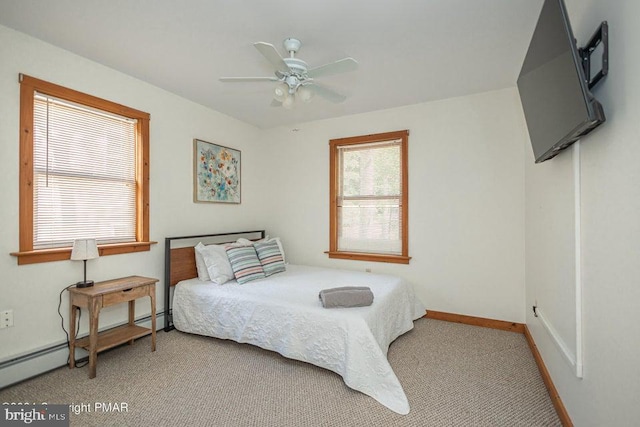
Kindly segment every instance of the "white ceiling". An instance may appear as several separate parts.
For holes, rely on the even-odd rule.
[[[318,1],[292,0],[247,0],[0,0],[0,24],[31,35],[261,128],[265,128],[395,107],[514,86],[542,4],[542,0],[331,0]],[[291,110],[270,106],[274,83],[220,83],[218,76],[273,76],[272,67],[251,44],[257,41],[273,43],[283,55],[282,40],[288,37],[299,38],[303,44],[298,56],[314,67],[349,56],[360,62],[358,71],[317,79],[328,86],[349,96],[345,102],[336,105],[318,97]]]

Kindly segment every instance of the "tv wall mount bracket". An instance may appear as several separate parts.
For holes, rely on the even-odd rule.
[[[597,84],[608,74],[609,63],[608,58],[608,22],[604,20],[584,47],[578,49],[583,68],[585,75],[585,80],[590,90],[592,88]],[[592,55],[600,44],[602,44],[602,49],[601,68],[595,75],[591,76],[591,57]]]

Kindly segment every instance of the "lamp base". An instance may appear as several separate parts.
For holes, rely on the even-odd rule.
[[[88,280],[90,281],[81,281],[76,283],[76,287],[79,288],[91,287],[94,286],[94,281],[92,280]]]

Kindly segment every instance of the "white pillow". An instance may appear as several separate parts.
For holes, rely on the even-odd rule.
[[[239,238],[235,243],[227,246],[238,246],[242,247],[247,246],[252,246],[254,242],[245,238]]]
[[[199,280],[205,281],[209,281],[210,277],[208,273],[207,268],[200,250],[206,246],[200,241],[195,247],[195,258],[197,271]]]
[[[199,244],[196,248],[196,253],[200,254],[204,263],[207,274],[210,279],[205,279],[220,285],[234,278],[234,274],[225,249],[224,245],[203,245]],[[196,260],[196,267],[197,265],[197,258]]]

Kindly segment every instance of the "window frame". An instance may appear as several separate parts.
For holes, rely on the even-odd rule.
[[[34,122],[34,97],[36,92],[137,120],[136,131],[136,241],[132,242],[98,245],[100,256],[151,250],[149,245],[157,243],[149,240],[149,128],[150,114],[71,89],[25,75],[20,74],[20,155],[19,188],[19,251],[10,254],[17,257],[18,265],[64,260],[70,259],[71,247],[64,247],[33,250],[34,202],[33,198],[34,148],[33,134]]]
[[[408,210],[408,140],[409,130],[382,133],[335,139],[329,140],[330,151],[330,247],[327,253],[330,258],[392,263],[409,264],[411,258],[408,253]],[[338,159],[340,147],[352,145],[367,144],[391,140],[401,140],[401,185],[402,191],[401,204],[402,208],[401,221],[402,237],[401,235],[402,247],[401,255],[360,252],[338,251],[338,207],[339,163]]]

